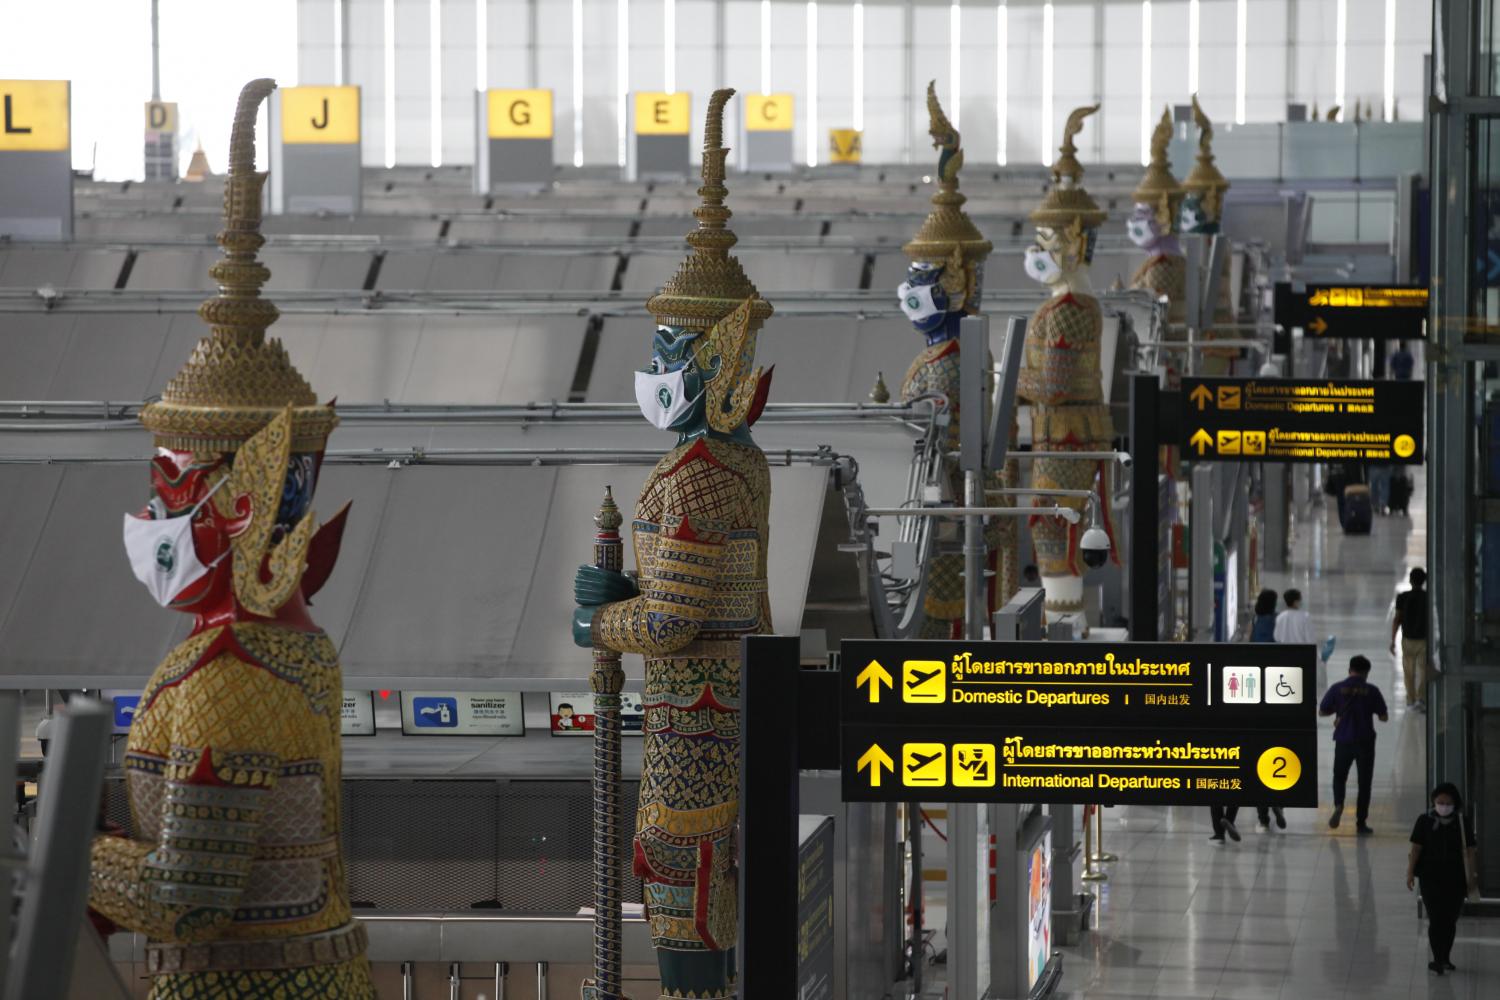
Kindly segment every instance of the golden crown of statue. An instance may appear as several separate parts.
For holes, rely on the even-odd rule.
[[[706,330],[735,311],[746,299],[756,299],[750,315],[756,327],[772,314],[772,306],[761,298],[736,258],[728,253],[738,240],[726,224],[732,213],[725,205],[725,161],[728,150],[723,144],[723,108],[735,91],[728,88],[714,91],[709,100],[705,125],[700,206],[693,211],[699,225],[685,237],[692,250],[674,275],[645,305],[660,325]]]
[[[1074,138],[1082,129],[1084,119],[1098,111],[1100,105],[1075,108],[1066,120],[1058,157],[1052,168],[1053,182],[1040,206],[1030,213],[1030,219],[1039,227],[1046,227],[1059,232],[1097,228],[1108,217],[1082,186],[1083,167],[1076,157]]]
[[[958,189],[958,176],[964,160],[959,133],[947,118],[936,95],[934,80],[927,87],[927,106],[929,114],[929,130],[934,148],[939,149],[938,190],[931,198],[933,208],[912,240],[904,244],[903,251],[914,261],[946,265],[956,256],[967,262],[976,263],[986,258],[993,249],[993,244],[984,238],[962,207],[967,199]]]
[[[1172,174],[1168,153],[1168,148],[1173,132],[1170,108],[1165,108],[1152,134],[1150,146],[1150,162],[1142,179],[1132,195],[1135,203],[1153,206],[1157,220],[1162,227],[1169,230],[1174,226],[1185,190]]]
[[[1200,130],[1199,147],[1195,164],[1183,183],[1186,193],[1198,196],[1205,213],[1210,219],[1219,220],[1222,209],[1222,196],[1231,186],[1229,180],[1215,167],[1212,149],[1213,127],[1194,94],[1192,98],[1192,109],[1194,120]]]
[[[320,405],[309,384],[292,364],[280,340],[266,338],[265,331],[280,315],[275,305],[259,294],[270,273],[255,255],[265,241],[260,231],[262,186],[267,175],[255,171],[255,125],[258,106],[277,86],[272,79],[258,79],[247,84],[240,94],[233,125],[224,199],[224,227],[217,237],[225,255],[209,269],[220,289],[218,295],[202,304],[197,312],[212,330],[198,342],[186,364],[169,382],[160,397],[143,408],[140,420],[153,433],[158,447],[204,452],[234,451],[291,406],[291,451],[320,451],[338,420],[332,406]]]

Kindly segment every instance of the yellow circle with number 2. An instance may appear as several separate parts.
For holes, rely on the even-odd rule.
[[[1404,458],[1408,458],[1412,456],[1416,449],[1416,444],[1414,438],[1409,435],[1402,434],[1395,438],[1393,444],[1393,449],[1397,456]]]
[[[1266,750],[1260,757],[1257,763],[1257,773],[1260,780],[1267,788],[1277,791],[1284,791],[1294,787],[1301,775],[1301,766],[1299,757],[1291,750],[1283,747],[1273,747]]]

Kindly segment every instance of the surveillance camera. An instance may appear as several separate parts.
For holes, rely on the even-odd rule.
[[[1130,468],[1133,464],[1133,458],[1130,453],[1124,452],[1119,452],[1120,463],[1123,468]]]
[[[1280,377],[1281,373],[1280,365],[1276,360],[1272,359],[1265,362],[1261,367],[1259,371],[1259,377],[1266,378],[1273,378]]]
[[[1103,566],[1108,559],[1110,550],[1110,541],[1106,532],[1100,527],[1096,525],[1086,530],[1081,538],[1080,551],[1085,565],[1091,568],[1097,568]]]

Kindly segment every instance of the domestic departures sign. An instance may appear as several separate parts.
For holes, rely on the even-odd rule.
[[[1313,646],[1254,644],[996,642],[848,640],[842,644],[840,671],[842,784],[844,801],[898,801],[1132,803],[1187,805],[1244,804],[1316,807],[1316,653]]]
[[[1200,378],[1184,377],[1181,382],[1183,455],[1198,461],[1368,462],[1382,464],[1419,464],[1423,461],[1424,383],[1413,381],[1332,381],[1328,380]]]

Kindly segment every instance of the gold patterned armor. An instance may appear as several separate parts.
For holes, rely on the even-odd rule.
[[[747,433],[765,400],[769,376],[753,365],[758,330],[772,311],[729,251],[737,240],[727,226],[722,111],[733,90],[714,91],[708,107],[697,228],[686,237],[692,251],[671,280],[646,305],[658,324],[650,374],[670,371],[692,380],[686,392],[696,402],[666,426],[678,433],[678,443],[656,464],[639,496],[631,528],[637,562],[638,595],[596,607],[588,627],[594,646],[644,656],[644,760],[633,849],[633,869],[642,879],[652,943],[657,952],[663,998],[730,998],[736,993],[732,955],[738,935],[737,858],[740,638],[771,631],[767,581],[770,481],[767,459]]]
[[[1037,309],[1028,326],[1017,395],[1031,404],[1033,449],[1054,452],[1108,450],[1113,436],[1112,420],[1102,392],[1100,345],[1102,333],[1102,310],[1087,281],[1095,232],[1106,216],[1081,185],[1084,170],[1076,158],[1074,138],[1097,106],[1076,109],[1067,120],[1050,191],[1030,217],[1037,227],[1037,250],[1054,260],[1059,271],[1050,283],[1054,295]],[[1070,524],[1058,517],[1041,515],[1032,517],[1032,536],[1050,610],[1079,611],[1083,603],[1057,581],[1081,577],[1084,571],[1079,544],[1085,525]],[[1033,462],[1033,489],[1104,489],[1101,462],[1043,457]],[[1082,511],[1084,501],[1038,495],[1035,505],[1063,504]]]
[[[133,823],[130,836],[100,836],[92,849],[91,907],[120,927],[146,934],[152,1000],[363,1000],[374,997],[361,926],[351,916],[340,849],[341,675],[336,648],[308,617],[306,601],[331,571],[343,515],[316,531],[309,504],[324,443],[338,417],[315,397],[278,342],[264,338],[278,311],[258,293],[269,273],[258,261],[261,176],[253,171],[256,108],[276,84],[258,79],[243,89],[236,114],[225,200],[224,257],[211,268],[221,293],[199,309],[212,328],[159,400],[145,407],[141,418],[159,448],[152,470],[158,498],[168,511],[194,510],[193,543],[208,572],[167,605],[196,615],[194,631],[155,669],[138,706],[123,763]]]
[[[964,160],[960,134],[947,118],[931,81],[927,90],[929,133],[939,154],[932,208],[916,235],[903,248],[911,263],[902,296],[914,289],[930,288],[934,308],[912,316],[914,326],[928,341],[911,364],[901,384],[900,397],[905,402],[938,394],[946,398],[949,410],[947,452],[959,449],[960,354],[959,323],[963,317],[980,313],[983,265],[993,248],[962,208],[967,199],[959,190],[959,174]],[[921,638],[962,638],[965,608],[964,556],[949,552],[928,557]],[[987,587],[987,605],[991,613],[1014,593],[1017,587],[1016,526],[1010,518],[990,518],[985,521],[984,534],[991,574]],[[945,457],[941,478],[946,498],[960,504],[964,499],[964,478],[955,458]],[[1011,459],[1003,472],[993,471],[984,476],[987,490],[1016,485],[1016,463]],[[993,494],[981,500],[983,505],[1010,506],[1011,499]],[[952,534],[952,524],[933,528],[940,539]]]

